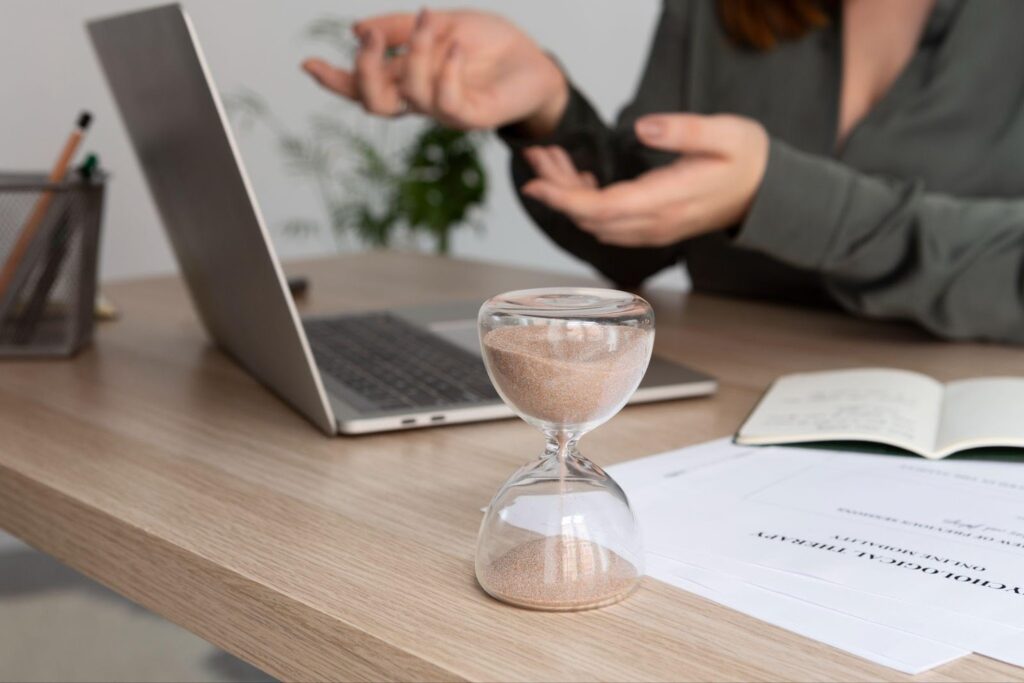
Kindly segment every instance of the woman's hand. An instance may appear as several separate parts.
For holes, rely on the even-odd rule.
[[[641,142],[650,147],[680,153],[679,159],[667,166],[652,170],[634,179],[599,188],[592,175],[578,173],[566,152],[558,147],[533,147],[525,151],[526,158],[538,176],[523,187],[522,193],[566,214],[582,229],[593,234],[600,242],[622,246],[660,246],[737,224],[745,216],[761,183],[767,162],[769,145],[767,133],[757,121],[733,115],[658,114],[641,117],[636,124],[636,133]]]
[[[312,58],[303,63],[303,68],[326,88],[362,104],[368,112],[384,116],[396,116],[410,110],[428,115],[451,127],[466,129],[492,128],[512,123],[521,123],[528,135],[541,136],[551,131],[560,119],[568,98],[568,86],[559,68],[527,35],[510,22],[496,15],[473,11],[424,11],[416,15],[406,13],[378,16],[356,23],[354,30],[362,44],[351,72]],[[388,48],[405,48],[393,56],[388,56]]]

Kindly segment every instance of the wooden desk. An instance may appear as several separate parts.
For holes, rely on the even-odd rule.
[[[100,326],[95,347],[71,362],[0,364],[0,527],[275,676],[287,679],[658,680],[778,679],[807,680],[900,679],[897,674],[648,579],[640,591],[625,603],[589,613],[545,614],[510,608],[485,597],[475,584],[472,562],[480,509],[512,470],[540,450],[536,431],[517,420],[354,438],[327,439],[207,344],[179,280],[168,278],[127,283],[107,288],[124,313],[122,321]],[[1024,373],[1024,351],[996,346],[942,344],[908,327],[866,323],[842,315],[663,292],[650,295],[658,316],[657,351],[719,376],[722,390],[715,398],[628,408],[583,446],[590,458],[608,464],[726,435],[734,430],[770,380],[781,373],[850,365],[900,365],[947,379],[987,373]],[[305,313],[484,297],[516,287],[572,283],[573,279],[477,263],[384,253],[314,262],[290,269],[313,276]],[[923,681],[1024,679],[1023,671],[973,655],[922,676]]]

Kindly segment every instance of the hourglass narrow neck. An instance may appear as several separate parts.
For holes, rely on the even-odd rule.
[[[547,440],[544,453],[541,458],[548,459],[554,459],[563,463],[571,457],[579,457],[579,452],[577,446],[580,435],[579,433],[559,432],[546,432]]]

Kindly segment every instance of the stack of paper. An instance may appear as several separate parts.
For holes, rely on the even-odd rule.
[[[610,467],[609,472],[626,491],[644,532],[648,575],[774,624],[904,672],[918,673],[974,652],[1024,667],[1024,463],[973,460],[927,461],[918,458],[781,447],[761,448],[737,446],[726,439]]]

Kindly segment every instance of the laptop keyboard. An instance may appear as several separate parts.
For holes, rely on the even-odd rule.
[[[498,399],[480,358],[449,341],[387,313],[372,313],[303,322],[318,368],[379,409],[425,408],[454,404],[477,403]]]

